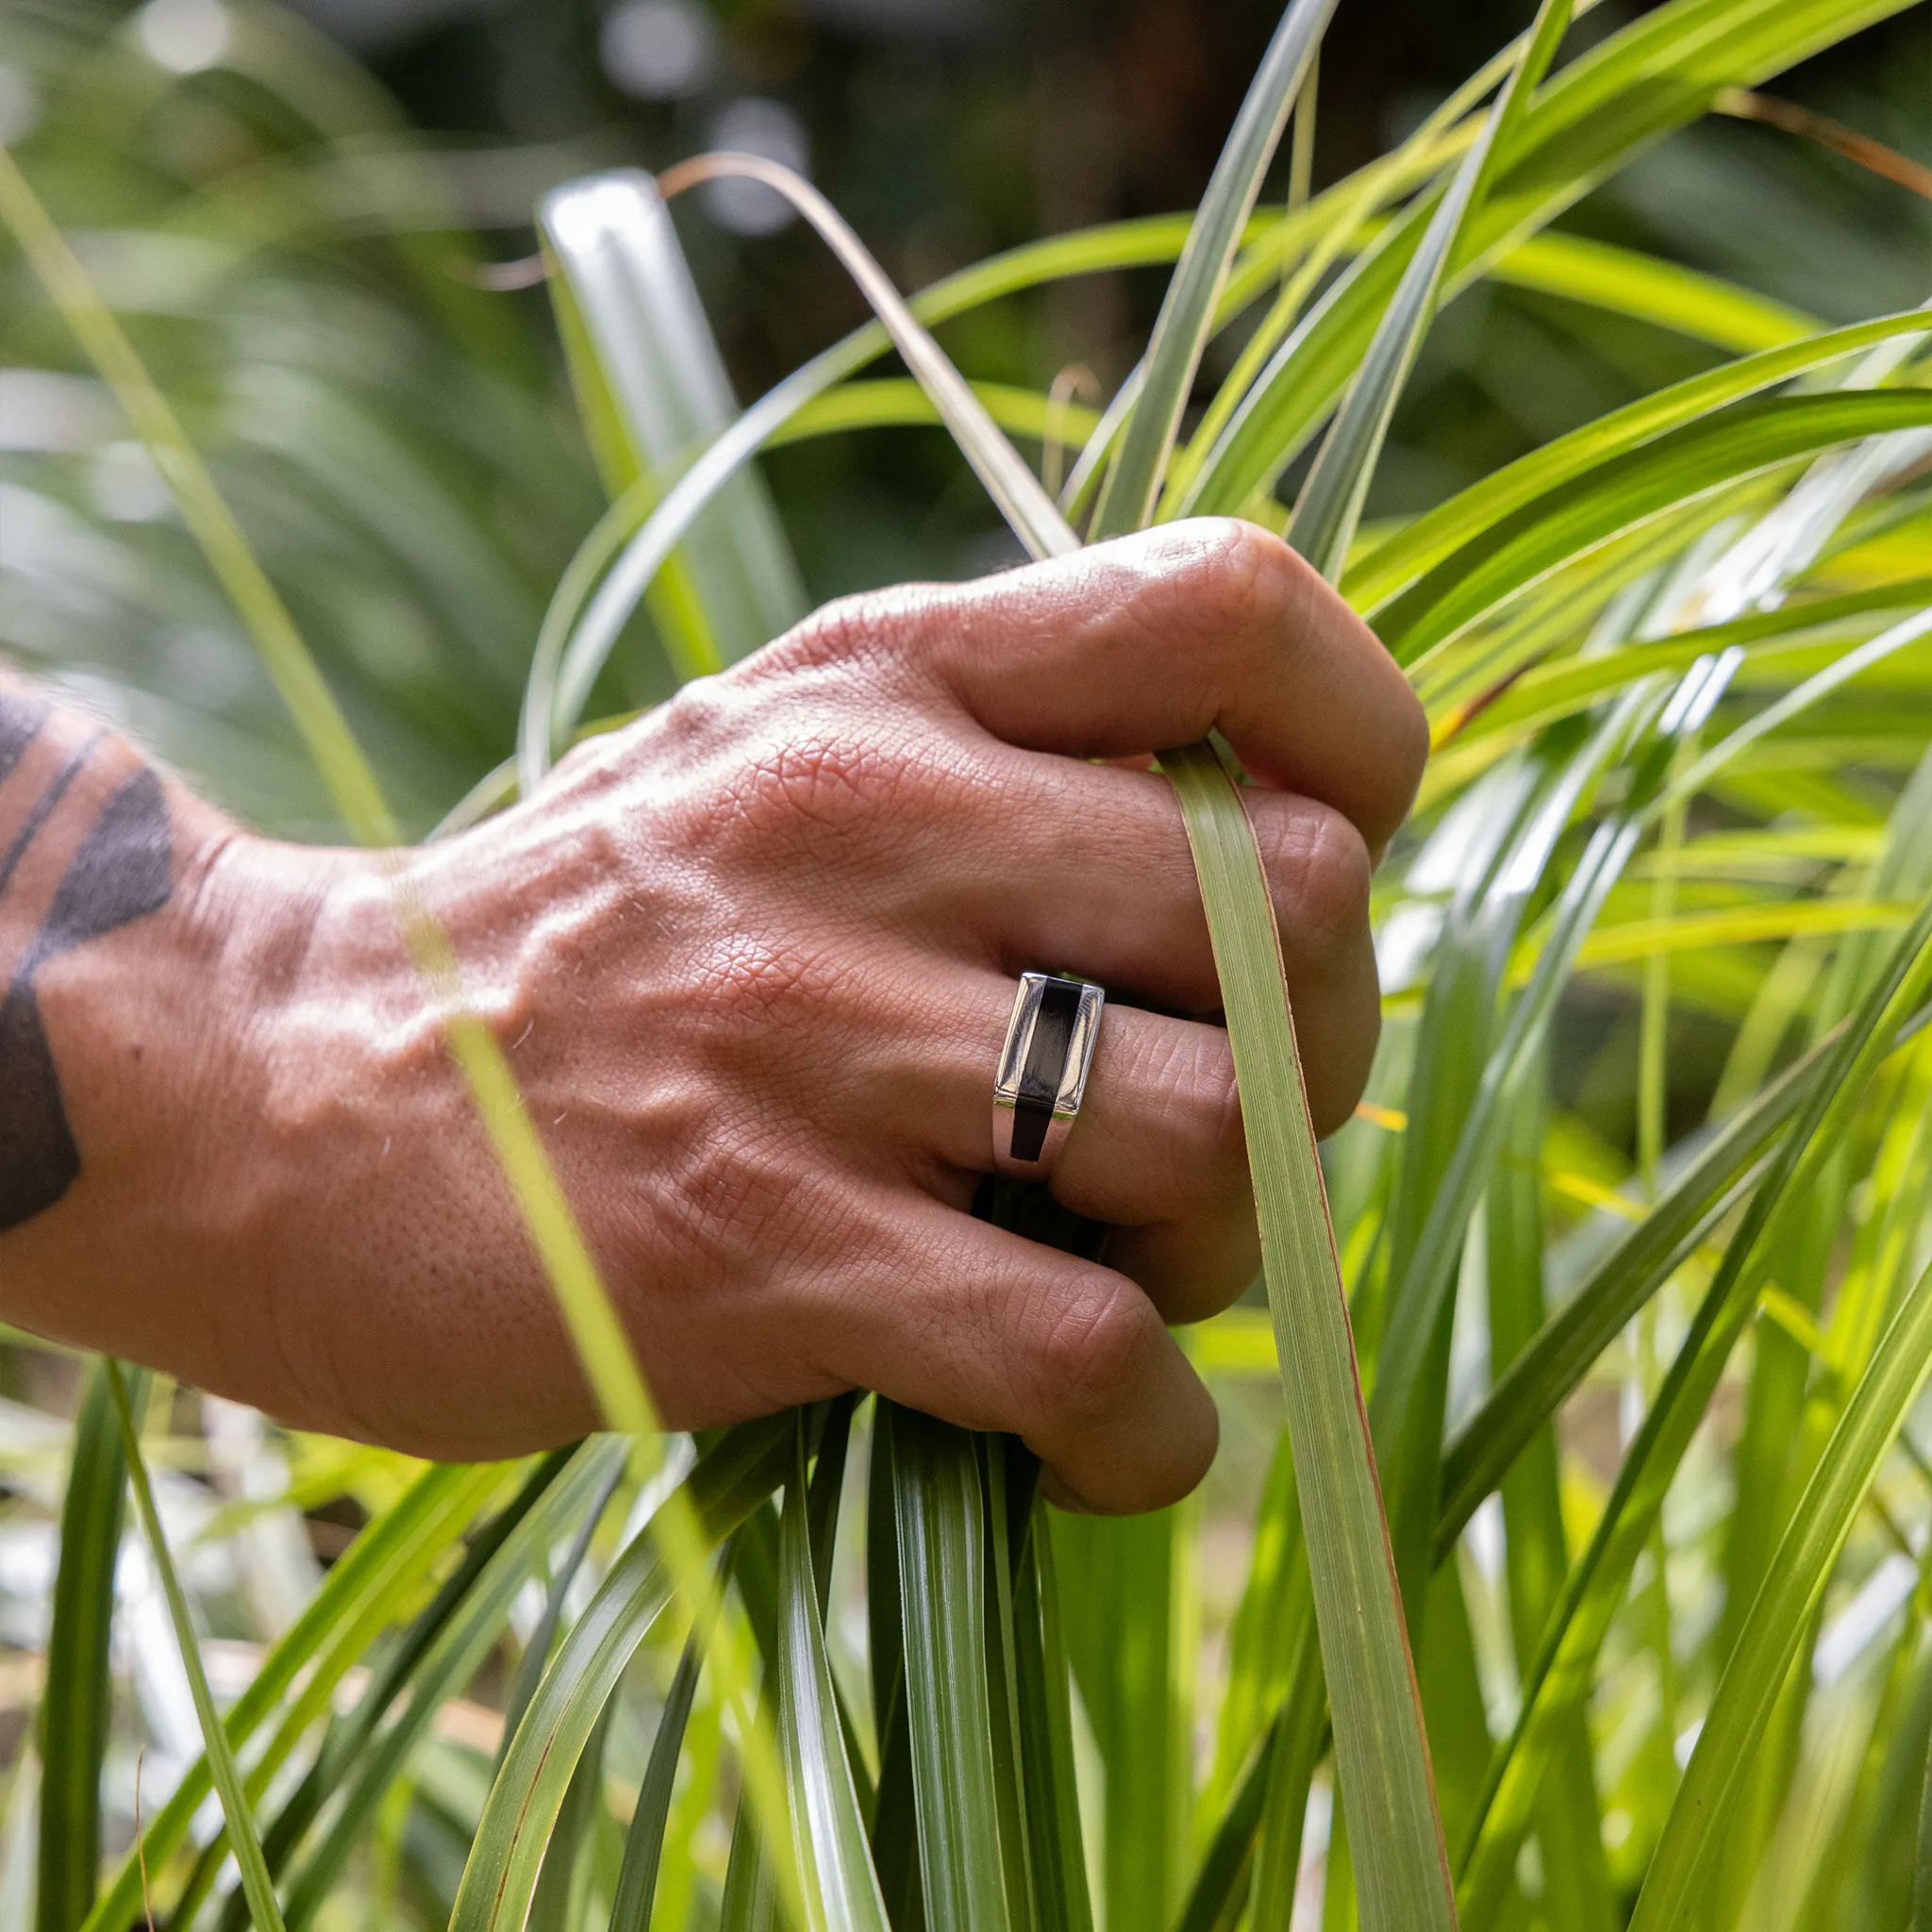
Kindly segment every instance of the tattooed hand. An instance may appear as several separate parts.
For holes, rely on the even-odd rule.
[[[1198,1479],[1215,1443],[1214,1408],[1164,1326],[1223,1307],[1252,1276],[1256,1241],[1227,1042],[1210,1016],[1219,992],[1177,808],[1140,754],[1221,728],[1258,783],[1247,794],[1274,887],[1318,1127],[1339,1124],[1361,1091],[1379,1022],[1366,913],[1369,866],[1407,808],[1426,742],[1419,708],[1377,642],[1282,544],[1240,525],[1186,525],[967,587],[912,589],[834,606],[747,662],[574,756],[537,798],[451,841],[397,858],[292,847],[245,835],[88,722],[0,688],[0,1316],[152,1363],[296,1422],[446,1457],[495,1457],[563,1440],[595,1423],[551,1298],[398,932],[391,875],[399,863],[457,949],[470,1000],[501,1040],[669,1422],[695,1427],[864,1385],[961,1423],[1023,1433],[1061,1500],[1122,1509],[1168,1502]],[[1044,965],[1112,987],[1086,1101],[1052,1182],[1064,1206],[1112,1229],[1099,1264],[1030,1243],[968,1212],[991,1158],[991,1083],[1019,971]]]

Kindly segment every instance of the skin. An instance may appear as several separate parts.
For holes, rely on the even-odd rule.
[[[1246,793],[1276,905],[1318,1132],[1346,1119],[1367,1077],[1380,1016],[1367,917],[1369,873],[1409,806],[1427,748],[1422,711],[1376,640],[1285,545],[1246,525],[1189,523],[970,585],[910,587],[834,604],[747,661],[569,758],[537,797],[441,845],[382,857],[258,839],[168,781],[173,887],[165,905],[49,958],[34,978],[79,1169],[58,1199],[0,1235],[0,1314],[46,1335],[150,1362],[294,1423],[444,1458],[498,1457],[571,1439],[597,1420],[548,1290],[398,933],[391,872],[400,865],[457,949],[468,1001],[500,1039],[670,1425],[715,1425],[861,1386],[970,1426],[1016,1431],[1043,1457],[1048,1492],[1076,1507],[1140,1510],[1185,1494],[1213,1457],[1216,1411],[1167,1328],[1224,1307],[1252,1277],[1258,1257],[1239,1112],[1210,953],[1178,809],[1146,755],[1220,728],[1257,782]],[[1051,1187],[1064,1205],[1112,1226],[1098,1265],[1030,1242],[967,1211],[991,1158],[990,1081],[1020,971],[1079,973],[1111,989],[1086,1101]],[[110,741],[59,801],[0,895],[0,968],[23,957],[84,827],[137,756]],[[1,849],[92,724],[57,711],[0,784]]]

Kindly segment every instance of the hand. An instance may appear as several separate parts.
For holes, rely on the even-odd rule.
[[[962,587],[921,586],[836,603],[743,664],[571,756],[537,798],[405,862],[461,960],[466,994],[501,1041],[670,1424],[712,1425],[862,1385],[967,1425],[1018,1431],[1044,1458],[1049,1492],[1076,1507],[1141,1509],[1184,1494],[1212,1459],[1216,1412],[1165,1326],[1221,1309],[1251,1280],[1258,1256],[1229,1050],[1212,1014],[1218,989],[1178,807],[1144,754],[1220,728],[1258,784],[1246,793],[1275,899],[1317,1130],[1339,1125],[1362,1090],[1380,1014],[1366,912],[1370,869],[1409,806],[1426,748],[1422,712],[1379,643],[1284,544],[1244,525],[1196,522]],[[220,828],[203,838],[165,971],[131,924],[46,971],[42,994],[83,1164],[70,1197],[8,1237],[0,1265],[36,1282],[41,1323],[163,1365],[299,1423],[445,1457],[498,1457],[563,1440],[597,1423],[546,1285],[402,944],[382,858],[278,845]],[[1051,1185],[1065,1206],[1112,1226],[1101,1266],[1029,1242],[966,1211],[991,1159],[990,1088],[1019,972],[1064,969],[1111,990],[1086,1100]],[[91,1045],[83,989],[120,959],[179,1038],[150,1038],[147,1075]]]

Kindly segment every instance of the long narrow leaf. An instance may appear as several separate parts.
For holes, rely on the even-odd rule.
[[[1341,575],[1397,403],[1436,308],[1443,275],[1470,216],[1479,208],[1498,155],[1505,152],[1522,116],[1530,91],[1540,83],[1571,20],[1571,0],[1541,0],[1533,30],[1477,141],[1460,165],[1407,266],[1299,495],[1287,533],[1289,541],[1331,582]]]
[[[1121,534],[1143,526],[1152,517],[1161,480],[1236,246],[1336,0],[1291,0],[1253,80],[1203,198],[1150,340],[1141,389],[1102,487],[1091,527],[1096,538]]]
[[[36,1907],[39,1932],[75,1932],[95,1903],[100,1855],[100,1782],[110,1717],[109,1649],[127,1474],[119,1418],[108,1364],[99,1359],[91,1366],[74,1424],[74,1451],[61,1506],[59,1554],[46,1652],[46,1686],[37,1718],[41,1765]],[[145,1372],[129,1375],[129,1406],[139,1414],[147,1400]]]

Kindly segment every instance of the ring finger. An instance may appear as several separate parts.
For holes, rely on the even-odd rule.
[[[1218,1026],[1160,1015],[1111,1001],[1105,1008],[1082,1107],[1049,1179],[1054,1197],[1079,1214],[1115,1226],[1108,1262],[1139,1283],[1171,1321],[1196,1320],[1225,1306],[1251,1278],[1258,1257],[1244,1144],[1226,1034]],[[991,1094],[994,1066],[1015,994],[1014,983],[997,974],[974,973],[967,983],[944,1051],[923,1090],[929,1111],[918,1128],[920,1141],[950,1167],[975,1173],[992,1168]]]

